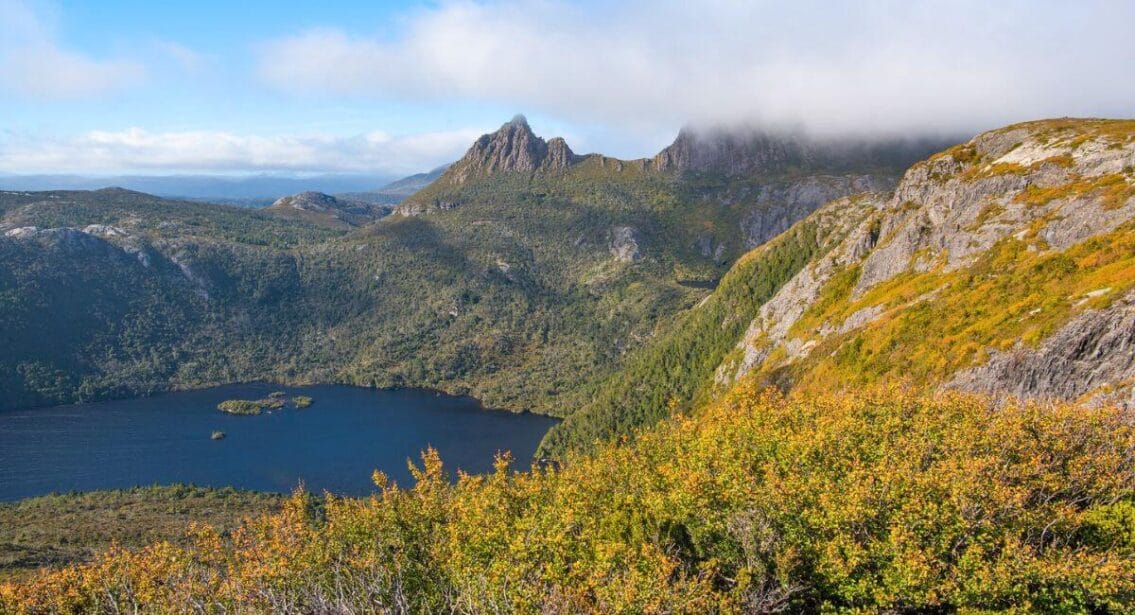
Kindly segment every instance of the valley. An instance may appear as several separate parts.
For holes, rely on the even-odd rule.
[[[821,146],[789,139],[700,142],[685,134],[655,160],[623,161],[571,153],[561,139],[547,142],[533,134],[522,117],[480,140],[434,182],[398,205],[395,214],[353,231],[344,221],[354,215],[331,202],[305,209],[283,205],[256,211],[164,200],[118,189],[83,193],[0,193],[0,245],[5,262],[13,264],[0,277],[7,326],[2,341],[12,351],[0,359],[4,408],[75,402],[246,381],[433,388],[471,395],[494,407],[567,416],[583,401],[584,386],[613,374],[668,318],[704,300],[709,288],[746,250],[769,239],[828,200],[870,187],[893,185],[903,168],[934,149],[928,144],[879,144],[866,154],[846,145]],[[710,159],[687,162],[693,151],[733,148],[732,167]],[[546,153],[560,143],[561,157]]]
[[[646,611],[1001,610],[1127,612],[1135,595],[1135,484],[1131,403],[1135,366],[1130,296],[1135,284],[1135,123],[1125,120],[1043,120],[987,131],[961,144],[816,142],[797,136],[685,131],[654,159],[626,160],[574,153],[562,139],[542,140],[520,116],[476,141],[463,158],[372,222],[314,194],[259,211],[168,201],[125,191],[0,194],[1,305],[7,354],[0,358],[4,415],[59,412],[43,406],[185,390],[170,396],[213,395],[196,430],[200,446],[238,448],[263,419],[319,421],[334,383],[365,386],[355,395],[419,395],[418,386],[473,397],[488,406],[560,417],[498,415],[532,422],[522,445],[477,451],[478,466],[441,447],[394,450],[375,474],[332,469],[326,495],[298,489],[269,513],[120,551],[61,556],[56,561],[87,561],[0,586],[0,604],[89,609],[195,601],[219,608],[363,610],[377,604],[403,611]],[[230,417],[214,409],[223,399],[258,399],[281,388],[315,398],[313,407]],[[265,381],[257,395],[210,392],[209,385]],[[346,429],[365,440],[383,431],[355,426]],[[407,457],[418,459],[406,471],[388,470]],[[225,439],[209,439],[223,419]]]

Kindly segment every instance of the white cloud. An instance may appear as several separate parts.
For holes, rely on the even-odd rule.
[[[167,56],[172,60],[186,73],[198,73],[207,65],[207,58],[196,51],[184,45],[173,41],[163,40],[157,40],[155,43],[156,48]]]
[[[28,3],[17,0],[0,0],[0,92],[11,97],[56,99],[63,98],[80,98],[115,90],[140,82],[144,76],[145,70],[141,63],[120,59],[96,59],[65,48],[58,42],[53,23],[34,10]]]
[[[690,121],[804,124],[817,131],[847,132],[971,130],[1034,117],[1061,115],[1131,115],[1135,108],[1135,81],[1127,78],[1135,59],[1128,29],[1135,20],[1135,2],[1090,0],[1075,3],[1027,0],[931,2],[892,0],[874,2],[689,0],[637,0],[581,6],[553,0],[505,0],[491,3],[451,2],[410,15],[396,38],[356,36],[337,29],[315,29],[265,43],[258,50],[260,77],[275,88],[297,94],[354,95],[421,100],[464,98],[507,104],[571,120],[652,129]]]
[[[295,135],[275,136],[241,135],[220,131],[152,132],[137,128],[121,131],[93,131],[77,137],[57,138],[11,132],[0,134],[0,170],[16,173],[58,172],[61,168],[87,172],[157,171],[174,172],[325,172],[407,174],[422,171],[457,158],[481,132],[473,129],[399,136],[376,133],[347,137],[320,135]]]

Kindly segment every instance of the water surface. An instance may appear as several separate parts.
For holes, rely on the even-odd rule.
[[[476,473],[490,470],[495,452],[510,449],[519,467],[527,467],[541,437],[556,421],[547,417],[483,409],[476,400],[419,390],[380,390],[343,386],[281,387],[274,385],[250,384],[174,393],[145,398],[0,412],[0,501],[49,493],[175,483],[271,491],[289,491],[302,480],[309,490],[359,496],[373,491],[371,472],[380,469],[405,486],[410,478],[405,462],[430,445],[438,449],[447,468]],[[313,406],[303,409],[288,408],[252,416],[232,416],[215,409],[225,399],[258,399],[278,390],[313,397]],[[225,439],[211,440],[212,431],[225,431]]]

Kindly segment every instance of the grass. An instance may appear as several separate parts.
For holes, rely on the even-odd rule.
[[[0,579],[22,578],[41,567],[83,562],[115,543],[132,548],[165,539],[180,544],[185,541],[187,527],[190,522],[206,523],[218,527],[223,533],[233,529],[247,516],[263,514],[277,510],[282,500],[280,495],[225,489],[215,489],[178,485],[80,493],[56,494],[0,504]]]
[[[889,378],[906,378],[917,384],[940,383],[954,372],[986,362],[991,352],[1008,350],[1019,344],[1035,346],[1054,332],[1058,327],[1083,310],[1104,308],[1135,286],[1135,226],[1128,224],[1113,232],[1096,237],[1061,252],[1030,250],[1027,242],[1011,238],[1003,239],[970,268],[946,272],[939,269],[903,274],[873,287],[853,301],[849,295],[859,271],[853,267],[834,276],[821,293],[820,299],[801,317],[790,332],[793,337],[820,342],[807,359],[792,368],[789,380],[812,391],[878,382]],[[836,328],[857,310],[881,307],[880,316],[863,327],[841,335],[819,336],[817,331],[825,324]],[[765,373],[772,374],[778,367],[766,362]]]
[[[1128,173],[1113,173],[1096,177],[1077,179],[1052,187],[1042,188],[1030,185],[1016,197],[1017,202],[1034,206],[1043,205],[1055,200],[1073,197],[1079,198],[1084,196],[1098,193],[1102,201],[1104,209],[1115,209],[1122,206],[1135,195],[1135,186]]]

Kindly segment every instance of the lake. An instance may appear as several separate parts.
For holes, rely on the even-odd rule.
[[[476,400],[420,390],[383,390],[331,385],[302,387],[250,384],[165,394],[152,397],[0,412],[0,501],[58,492],[178,483],[279,492],[291,491],[302,480],[308,490],[358,496],[372,492],[371,471],[379,468],[403,485],[410,484],[406,459],[418,460],[420,451],[431,445],[439,451],[448,471],[489,472],[495,452],[510,449],[518,467],[527,468],[541,438],[557,420],[548,417],[483,409]],[[215,409],[225,399],[260,399],[274,391],[313,397],[314,404],[306,409],[287,408],[254,416],[231,416]],[[213,431],[224,431],[225,439],[212,440]]]

